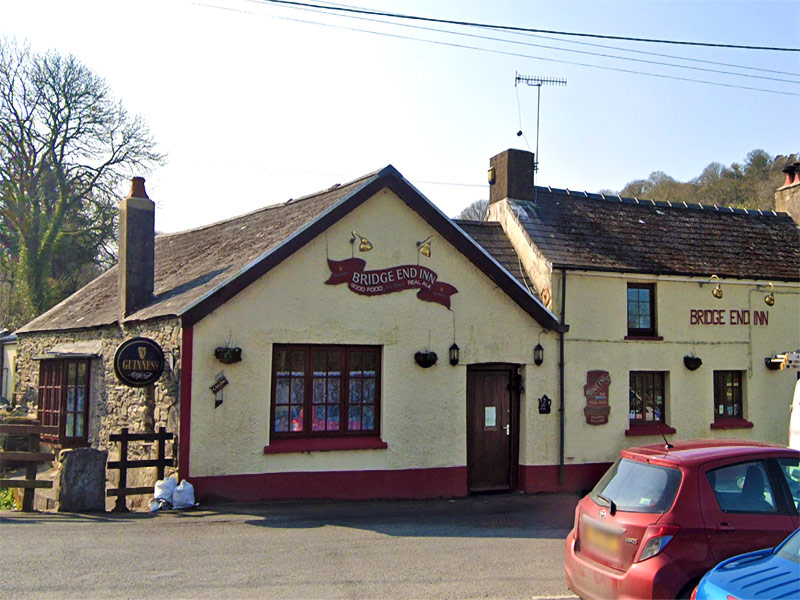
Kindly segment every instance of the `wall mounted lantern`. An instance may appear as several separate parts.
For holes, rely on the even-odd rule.
[[[432,252],[431,249],[431,243],[432,235],[421,241],[417,241],[416,244],[419,253],[424,256],[431,257]]]
[[[721,287],[721,283],[719,278],[716,274],[712,274],[707,283],[711,283],[711,282],[716,280],[717,284],[712,291],[712,296],[717,299],[721,299],[723,296],[723,291]]]
[[[460,347],[454,342],[449,349],[449,361],[452,366],[456,366],[459,362]]]
[[[350,243],[354,245],[357,238],[359,241],[359,252],[367,252],[373,249],[373,244],[365,237],[360,235],[356,232],[352,230],[351,235]]]
[[[764,301],[767,306],[774,306],[775,302],[774,293],[774,286],[772,282],[767,283],[770,287],[770,292],[764,297]]]
[[[534,362],[536,366],[541,366],[543,363],[543,348],[541,344],[537,343],[537,344],[534,348],[533,354],[534,358]]]

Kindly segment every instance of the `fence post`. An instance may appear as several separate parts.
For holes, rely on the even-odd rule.
[[[157,480],[163,480],[165,473],[165,457],[166,435],[166,427],[159,427],[159,435],[157,441],[157,458],[158,462],[157,471]]]
[[[120,475],[119,478],[119,488],[121,493],[117,498],[114,511],[119,512],[128,512],[126,497],[124,491],[127,486],[127,471],[128,449],[128,428],[126,427],[121,430],[122,439],[120,443],[120,460],[121,464],[119,468]]]
[[[34,507],[34,500],[35,488],[25,488],[23,493],[22,512],[32,512]],[[37,432],[28,434],[28,452],[38,453],[40,448],[40,434]],[[26,465],[26,474],[25,479],[30,481],[36,479],[38,467],[38,462],[28,462]]]

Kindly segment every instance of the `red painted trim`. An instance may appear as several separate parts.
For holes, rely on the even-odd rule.
[[[184,324],[182,330],[181,355],[181,379],[179,396],[179,409],[180,413],[179,428],[179,469],[178,474],[180,479],[185,479],[189,477],[190,432],[191,420],[192,367],[193,359],[193,327]]]
[[[519,490],[528,493],[551,492],[574,492],[592,489],[595,485],[613,463],[591,463],[585,464],[565,465],[564,470],[565,475],[563,484],[559,484],[559,465],[543,465],[539,466],[519,465]]]
[[[714,430],[737,429],[744,429],[753,428],[754,424],[743,418],[728,418],[717,421],[710,424],[710,429]]]
[[[462,497],[467,495],[467,470],[465,466],[457,467],[421,469],[366,471],[272,473],[198,477],[191,478],[196,497],[201,502],[228,500],[243,502],[253,502],[267,500],[309,499],[340,499],[355,500],[378,499],[417,499],[451,497]]]
[[[623,340],[636,341],[663,341],[663,336],[646,336],[626,335]]]
[[[376,436],[367,436],[357,437],[322,438],[284,439],[273,439],[268,446],[264,446],[264,454],[333,451],[342,450],[387,449],[389,445]]]
[[[639,424],[633,423],[629,425],[629,429],[625,431],[625,435],[629,437],[634,436],[659,435],[662,434],[676,434],[676,429],[664,424],[654,424],[650,423],[644,424]]]

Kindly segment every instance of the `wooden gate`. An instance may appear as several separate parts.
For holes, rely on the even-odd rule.
[[[35,488],[53,488],[53,482],[48,480],[36,480],[38,463],[55,460],[54,453],[40,453],[40,434],[58,435],[58,427],[51,427],[38,425],[0,424],[0,434],[24,435],[28,437],[28,451],[0,451],[0,463],[6,460],[23,462],[27,463],[25,479],[0,479],[0,488],[24,488],[22,510],[26,512],[33,512]]]
[[[156,467],[158,480],[164,479],[165,467],[175,465],[174,450],[172,457],[166,457],[166,441],[174,439],[174,434],[161,427],[157,433],[129,433],[128,428],[123,428],[119,434],[110,434],[109,441],[120,443],[120,461],[109,461],[107,465],[108,469],[116,469],[120,470],[119,487],[107,490],[107,497],[117,496],[114,511],[127,511],[126,496],[131,495],[138,495],[153,494],[154,486],[127,488],[127,470],[137,468]],[[128,460],[128,444],[132,441],[157,441],[157,459]]]

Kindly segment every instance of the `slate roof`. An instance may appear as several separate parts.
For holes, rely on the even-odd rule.
[[[522,268],[519,258],[510,241],[499,223],[495,222],[485,222],[457,219],[453,221],[482,247],[502,266],[523,285],[530,288],[530,283]]]
[[[710,276],[791,281],[800,281],[800,229],[787,214],[770,211],[752,211],[696,204],[673,203],[614,197],[537,186],[535,201],[509,200],[510,207],[543,254],[558,268],[698,276]]]
[[[254,212],[199,228],[171,234],[157,235],[155,239],[155,273],[154,302],[132,315],[126,320],[141,320],[178,315],[187,307],[237,274],[317,216],[376,176],[374,172],[347,184],[301,198],[263,208]],[[116,324],[118,315],[117,293],[118,283],[118,266],[114,266],[99,277],[48,311],[19,329],[17,333],[45,330],[74,329]]]
[[[391,165],[356,180],[303,198],[267,207],[239,217],[183,232],[155,236],[154,300],[151,304],[126,318],[126,322],[181,316],[184,326],[193,324],[240,291],[383,188],[388,188],[430,224],[444,238],[458,249],[527,312],[548,329],[557,329],[557,319],[524,285],[499,266],[514,267],[509,255],[510,243],[500,244],[499,230],[492,225],[472,229],[480,240],[482,236],[489,245],[488,252],[414,188]],[[116,265],[92,282],[45,313],[19,329],[16,333],[78,329],[114,325],[118,322],[117,269]],[[493,232],[479,235],[477,230]]]

